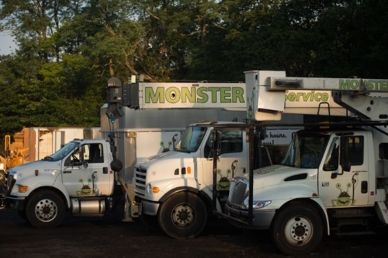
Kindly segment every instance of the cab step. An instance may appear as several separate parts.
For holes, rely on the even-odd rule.
[[[370,224],[371,220],[375,217],[371,211],[364,209],[352,208],[347,209],[342,209],[332,210],[331,217],[333,218],[332,222],[335,227],[331,230],[336,231],[335,235],[342,236],[348,236],[367,235],[376,234],[370,230]]]
[[[353,236],[370,235],[376,235],[376,233],[372,231],[356,231],[358,232],[354,231],[356,232],[338,232],[334,234],[337,236]]]

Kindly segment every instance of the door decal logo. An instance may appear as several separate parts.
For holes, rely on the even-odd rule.
[[[83,179],[79,179],[79,181],[82,185],[82,186],[78,192],[77,190],[77,195],[94,195],[94,190],[90,185],[90,183],[93,181],[89,178],[85,184]],[[94,181],[93,183],[93,188],[94,186]]]
[[[347,190],[345,191],[342,190],[342,187],[340,183],[338,183],[336,184],[336,188],[340,190],[340,192],[339,196],[335,199],[332,200],[333,207],[334,206],[343,206],[354,205],[356,201],[355,198],[355,188],[357,187],[358,183],[358,172],[357,172],[352,176],[351,183],[349,182],[346,184]],[[349,189],[352,188],[352,196],[349,195]]]
[[[218,191],[222,191],[229,190],[230,186],[230,181],[228,178],[229,174],[232,174],[232,178],[234,177],[237,167],[238,160],[234,160],[231,165],[231,168],[226,170],[226,176],[222,176],[222,173],[221,169],[217,169],[217,174],[221,177],[219,181],[218,180],[217,189]]]

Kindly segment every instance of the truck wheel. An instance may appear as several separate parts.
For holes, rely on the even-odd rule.
[[[312,205],[299,203],[289,206],[283,210],[280,210],[279,213],[273,222],[271,230],[271,234],[274,241],[278,248],[284,253],[288,255],[301,255],[310,253],[319,245],[323,236],[323,223],[317,210]]]
[[[207,223],[207,210],[205,205],[201,199],[195,194],[187,192],[182,192],[175,194],[169,198],[162,204],[158,216],[159,224],[162,230],[168,235],[176,239],[185,238],[191,238],[200,234]]]
[[[62,221],[64,217],[65,213],[65,206],[63,201],[58,194],[52,191],[47,190],[43,190],[34,194],[28,201],[26,207],[26,214],[27,218],[31,225],[37,228],[50,228],[57,227]]]

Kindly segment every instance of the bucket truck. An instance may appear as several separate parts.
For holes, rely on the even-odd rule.
[[[286,154],[280,164],[257,169],[252,169],[245,175],[236,177],[232,180],[224,216],[234,225],[251,229],[268,230],[274,242],[281,251],[289,255],[300,255],[310,253],[318,247],[323,237],[332,233],[341,235],[354,234],[371,234],[373,224],[377,221],[383,225],[388,224],[387,197],[388,187],[388,136],[387,132],[388,116],[388,80],[347,78],[304,78],[286,77],[284,71],[246,71],[247,93],[256,96],[253,105],[254,116],[258,125],[268,125],[275,120],[279,120],[283,113],[315,114],[322,115],[337,115],[345,117],[341,123],[308,124],[306,128],[295,133]],[[334,113],[331,102],[324,104],[325,108],[311,108],[310,100],[316,98],[327,98],[322,95],[316,95],[319,90],[330,92],[338,109]],[[291,99],[305,104],[297,108],[285,107],[285,101]],[[346,116],[354,117],[350,121]],[[289,93],[295,90],[300,93]]]

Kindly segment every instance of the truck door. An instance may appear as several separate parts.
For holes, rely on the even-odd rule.
[[[63,173],[62,177],[64,186],[66,187],[69,194],[71,197],[111,195],[113,190],[113,175],[109,173],[109,161],[105,158],[104,153],[103,145],[99,143],[81,145],[78,152],[71,155],[67,158],[63,164]]]
[[[328,147],[329,148],[327,154],[320,167],[319,180],[319,195],[327,207],[340,207],[363,206],[368,204],[368,161],[366,157],[364,137],[363,135],[346,135],[342,136],[335,136]],[[350,171],[346,171],[346,163],[350,164]]]
[[[248,151],[247,146],[244,142],[245,136],[245,131],[238,129],[232,129],[234,130],[223,131],[219,131],[219,135],[221,140],[220,149],[217,164],[217,190],[222,191],[228,191],[229,189],[231,179],[236,176],[242,175],[248,171]],[[204,184],[209,187],[213,188],[213,164],[212,141],[212,132],[210,132],[208,139],[201,148],[201,154],[199,159],[202,165],[203,171],[202,175]]]

